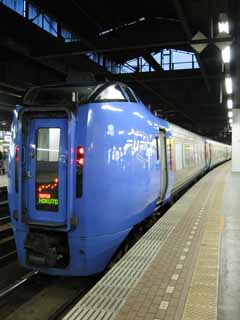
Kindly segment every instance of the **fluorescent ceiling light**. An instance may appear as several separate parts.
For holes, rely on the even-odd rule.
[[[229,123],[232,124],[232,119],[229,119]]]
[[[233,100],[232,99],[228,99],[227,101],[227,105],[228,109],[232,109],[233,107]]]
[[[233,87],[232,80],[230,76],[228,76],[225,78],[225,82],[226,90],[227,94],[232,94],[233,90]]]
[[[219,17],[218,28],[219,29],[219,33],[225,33],[229,34],[229,24],[227,16],[225,13],[220,13]]]
[[[222,51],[222,58],[224,63],[230,63],[231,55],[231,53],[230,46],[226,46]]]
[[[233,114],[233,112],[231,111],[228,112],[228,117],[231,118],[232,118]]]
[[[228,21],[224,22],[220,22],[218,23],[219,33],[225,33],[229,34],[229,25]]]

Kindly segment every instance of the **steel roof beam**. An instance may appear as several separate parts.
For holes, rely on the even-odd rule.
[[[173,0],[174,6],[178,16],[180,20],[184,31],[188,41],[191,41],[192,39],[192,33],[188,23],[182,7],[180,0]],[[196,56],[200,69],[203,79],[208,91],[210,92],[211,88],[210,85],[205,68],[200,58],[199,52],[195,51]]]
[[[0,92],[0,104],[1,108],[5,108],[5,110],[14,109],[16,104],[19,103],[20,99],[16,97],[4,94],[5,93]]]
[[[164,71],[160,70],[162,71],[148,72],[142,72],[134,73],[135,77],[141,80],[141,78],[145,82],[171,81],[186,80],[195,80],[197,81],[202,79],[201,73],[199,69],[191,69],[187,70],[175,70],[162,72]],[[117,79],[117,80],[129,83],[131,83],[135,82],[134,79],[129,78],[128,74],[117,74],[113,76],[113,79]],[[223,75],[219,72],[220,73],[215,73],[208,76],[209,79],[214,80],[221,80],[223,79]],[[111,78],[111,76],[108,77]]]
[[[187,46],[190,52],[195,52],[192,47],[189,46],[192,44],[204,44],[207,42],[208,45],[212,45],[216,43],[221,42],[229,41],[232,39],[228,37],[223,37],[219,38],[216,38],[212,40],[206,39],[208,40],[193,40],[191,41],[187,40],[175,41],[163,42],[159,42],[148,44],[127,45],[123,45],[118,47],[113,47],[109,41],[109,47],[100,47],[100,43],[98,46],[98,49],[86,49],[86,47],[81,46],[73,44],[72,43],[70,48],[67,44],[62,51],[49,51],[44,54],[39,55],[35,53],[34,57],[38,59],[43,58],[54,58],[72,56],[84,55],[88,53],[111,53],[125,51],[131,51],[142,49],[147,49],[153,51],[159,50],[162,48],[178,48],[178,47],[182,48]]]
[[[142,56],[145,60],[155,71],[159,71],[159,72],[163,71],[162,67],[160,65],[153,56],[149,53],[144,53]]]

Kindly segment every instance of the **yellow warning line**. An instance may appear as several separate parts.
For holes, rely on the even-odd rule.
[[[220,248],[221,233],[224,228],[224,217],[220,211],[226,179],[226,174],[224,177],[224,171],[222,171],[215,181],[219,183],[220,187],[216,188],[207,202],[206,209],[207,220],[203,232],[200,249],[198,253],[198,256],[187,299],[183,315],[181,320],[199,320],[206,319],[217,320],[218,316],[218,292],[219,270]]]

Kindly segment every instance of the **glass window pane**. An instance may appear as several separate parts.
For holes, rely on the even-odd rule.
[[[13,10],[22,15],[23,15],[23,9],[24,5],[23,0],[5,0],[1,1],[1,2]]]
[[[60,128],[41,128],[37,130],[36,169],[36,207],[38,210],[51,211],[58,211],[58,206],[59,202],[58,195],[58,164],[59,158],[60,136]]]
[[[116,85],[112,85],[106,88],[97,96],[95,101],[100,101],[98,102],[105,101],[126,101],[126,100],[122,92],[121,91],[120,87]]]
[[[32,22],[40,27],[42,27],[42,15],[39,9],[36,8],[30,4],[29,5],[29,18]]]
[[[43,29],[48,32],[55,36],[56,38],[57,34],[57,22],[46,15],[44,15],[43,18]]]

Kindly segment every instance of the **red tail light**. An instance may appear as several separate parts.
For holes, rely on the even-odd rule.
[[[16,145],[15,150],[15,191],[18,192],[18,173],[19,157],[19,146]]]
[[[83,172],[84,160],[84,156],[85,150],[84,152],[84,147],[80,146],[78,146],[76,152],[76,197],[79,198],[82,196],[83,182]]]
[[[76,163],[77,161],[77,166],[83,166],[84,164],[84,148],[80,146],[78,147],[77,148],[77,156]]]
[[[15,159],[17,163],[19,160],[19,148],[20,147],[16,146],[15,151]]]

